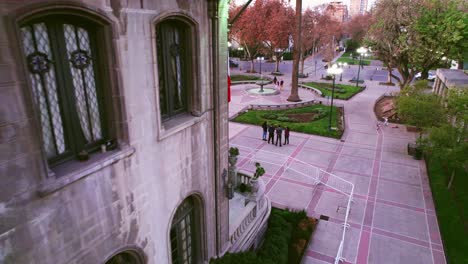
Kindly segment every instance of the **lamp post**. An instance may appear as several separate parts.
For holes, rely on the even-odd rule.
[[[338,65],[338,67],[342,69],[342,71],[340,75],[340,83],[342,80],[342,75],[343,69],[348,65],[345,61],[344,63],[339,62]]]
[[[279,72],[279,65],[280,59],[281,59],[279,55],[281,54],[282,51],[283,53],[283,49],[279,48],[276,48],[275,51],[276,60],[275,61],[276,67],[275,72]]]
[[[367,52],[367,49],[363,47],[360,47],[357,51],[360,55],[358,67],[358,73],[356,83],[356,87],[358,87],[359,79],[360,69],[362,60],[362,56]]]
[[[260,61],[260,86],[261,87],[259,92],[263,93],[261,92],[263,92],[263,85],[262,70],[262,62],[264,59],[264,57],[257,57],[257,60]]]
[[[333,76],[332,94],[331,99],[330,110],[329,119],[329,123],[328,128],[330,132],[331,130],[332,117],[333,107],[334,91],[335,87],[335,83],[336,75],[341,74],[342,74],[343,70],[344,69],[340,68],[335,64],[333,64],[332,67],[328,68],[326,73]]]

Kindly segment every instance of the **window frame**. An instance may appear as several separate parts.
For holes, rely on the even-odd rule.
[[[76,12],[59,12],[57,9],[52,12],[34,14],[17,22],[18,29],[25,27],[31,28],[35,23],[43,23],[46,25],[49,42],[50,50],[53,57],[53,69],[55,73],[58,103],[62,120],[64,139],[66,150],[53,157],[48,158],[44,148],[44,139],[41,127],[41,122],[40,111],[35,102],[31,108],[35,117],[40,136],[41,145],[48,168],[53,168],[69,161],[73,160],[77,160],[76,156],[80,150],[86,150],[89,155],[99,150],[100,145],[116,137],[110,133],[111,127],[108,116],[113,112],[108,104],[113,102],[109,102],[105,98],[108,93],[109,85],[104,85],[109,76],[106,71],[110,66],[101,67],[106,64],[103,52],[98,52],[98,50],[108,51],[107,40],[98,41],[97,36],[105,33],[105,26],[94,19],[91,19]],[[99,113],[99,117],[101,133],[101,139],[84,144],[84,134],[77,135],[77,131],[81,131],[81,127],[75,104],[75,100],[73,80],[70,63],[68,63],[68,52],[65,46],[65,39],[63,25],[68,24],[85,29],[89,35],[90,49],[92,53],[93,70],[96,94],[96,100]],[[27,67],[26,55],[23,48],[22,36],[18,36],[18,40],[21,47],[21,51],[26,70],[25,77],[29,83],[28,88],[30,91],[32,100],[34,103],[36,97],[33,93],[33,85],[30,80],[31,73]],[[89,109],[88,105],[85,109]]]
[[[201,121],[204,113],[202,109],[204,104],[201,98],[202,91],[200,81],[201,80],[200,73],[201,68],[209,66],[201,64],[200,56],[199,31],[199,25],[197,21],[185,13],[177,12],[169,12],[161,15],[152,20],[151,24],[151,28],[153,52],[153,61],[154,87],[156,100],[156,111],[158,119],[158,140],[162,140],[192,125]],[[188,50],[190,62],[188,68],[189,84],[187,88],[187,107],[186,111],[167,119],[163,119],[161,112],[161,108],[159,86],[159,68],[157,40],[157,29],[159,24],[171,20],[183,23],[187,28],[187,42],[189,46]]]
[[[172,241],[171,235],[173,228],[177,229],[178,223],[179,225],[181,219],[186,219],[179,216],[182,214],[184,216],[188,215],[186,211],[178,212],[186,202],[191,203],[192,208],[189,213],[191,216],[191,232],[192,236],[191,247],[191,253],[194,259],[194,263],[201,263],[205,258],[205,245],[204,243],[206,240],[204,236],[203,213],[203,202],[198,194],[192,194],[184,199],[182,202],[180,202],[174,210],[169,224],[168,233],[168,251],[170,263],[175,263],[173,258],[173,254]],[[177,244],[178,250],[179,250],[181,245]],[[176,236],[180,235],[178,229]]]
[[[44,2],[33,5],[27,5],[16,9],[7,15],[7,22],[12,30],[7,30],[7,34],[11,37],[11,42],[20,44],[10,48],[17,58],[21,58],[15,71],[18,77],[18,81],[25,85],[21,85],[26,114],[31,119],[28,126],[31,131],[41,131],[40,117],[34,103],[35,97],[33,92],[22,41],[20,26],[34,19],[51,15],[72,15],[83,19],[96,25],[96,33],[99,37],[98,48],[103,56],[100,56],[95,65],[101,70],[100,74],[104,82],[103,91],[105,95],[103,106],[110,138],[117,149],[106,153],[98,153],[89,156],[89,161],[83,162],[74,159],[51,168],[47,160],[47,154],[44,148],[42,133],[31,133],[35,151],[40,153],[36,161],[40,172],[40,183],[38,191],[38,196],[43,197],[60,189],[78,180],[88,176],[100,170],[134,154],[135,150],[129,144],[128,122],[126,118],[126,107],[122,90],[123,79],[122,78],[121,59],[117,49],[119,45],[117,36],[122,32],[116,19],[109,16],[108,12],[95,6],[80,2],[68,3],[49,3]]]

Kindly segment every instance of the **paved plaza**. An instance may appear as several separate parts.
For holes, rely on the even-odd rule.
[[[345,106],[345,132],[341,140],[292,132],[290,136],[290,144],[279,148],[261,140],[262,127],[229,122],[230,143],[254,149],[279,153],[285,157],[296,158],[353,183],[355,187],[354,200],[352,204],[344,248],[345,263],[359,263],[386,264],[407,263],[412,264],[445,263],[445,259],[427,174],[424,161],[415,160],[407,154],[407,143],[415,140],[415,134],[407,132],[404,126],[391,124],[376,131],[376,118],[373,111],[374,103],[382,94],[398,90],[396,87],[378,86],[378,82],[366,80],[367,89],[348,101],[335,100]],[[265,165],[266,175],[262,177],[266,185],[266,191],[274,206],[285,208],[306,209],[310,216],[319,217],[323,215],[329,217],[328,221],[324,220],[320,221],[304,258],[303,264],[322,263],[334,263],[342,233],[342,224],[345,214],[346,196],[322,185],[315,186],[309,178],[294,174],[284,168],[278,163]],[[284,91],[280,95],[259,97],[249,95],[243,90],[250,85],[237,85],[232,87],[229,115],[231,116],[250,104],[285,104],[290,92],[290,76],[282,76],[286,83]],[[304,101],[318,99],[313,93],[300,89],[300,96]],[[247,162],[239,166],[248,166]]]

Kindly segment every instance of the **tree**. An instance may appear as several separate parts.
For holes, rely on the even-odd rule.
[[[304,68],[304,62],[307,57],[315,55],[319,47],[323,45],[326,36],[327,24],[331,22],[330,17],[322,14],[318,9],[310,10],[312,9],[307,9],[302,16],[302,31],[301,46],[300,69],[299,73],[303,74]]]
[[[263,1],[257,0],[254,5],[248,7],[235,23],[230,27],[229,37],[236,40],[241,45],[242,45],[246,53],[246,56],[251,62],[250,72],[254,72],[254,61],[259,54],[263,51],[264,40],[266,39],[265,29],[264,31],[265,18],[263,14]],[[235,6],[230,9],[230,13],[234,14],[241,8]]]
[[[360,14],[355,16],[349,21],[345,24],[344,29],[345,33],[347,33],[354,42],[361,43],[363,40],[372,23],[373,18],[371,14]]]
[[[277,0],[271,0],[269,1],[265,1],[263,7],[263,16],[266,18],[264,23],[265,27],[264,29],[266,34],[265,36],[264,45],[266,53],[275,58],[276,65],[275,72],[279,72],[279,63],[283,54],[289,46],[289,38],[292,34],[294,19],[294,10],[289,6],[287,6],[285,2]]]
[[[427,78],[429,69],[444,64],[443,58],[449,58],[455,60],[459,60],[463,59],[463,51],[468,51],[468,13],[459,9],[461,3],[459,1],[435,0],[429,0],[421,7],[420,16],[416,21],[413,28],[415,32],[414,36],[415,40],[411,42],[412,46],[411,57],[417,66],[418,70],[422,72],[422,78]]]
[[[418,71],[425,73],[445,56],[459,56],[466,49],[467,25],[467,14],[459,10],[460,2],[456,0],[382,0],[377,3],[373,14],[374,21],[366,37],[366,41],[372,49],[375,55],[389,67],[391,77],[395,78],[402,89],[410,83]],[[401,78],[391,73],[392,68],[397,68]]]
[[[400,119],[401,119],[406,123],[415,126],[421,130],[420,135],[421,140],[425,128],[429,128],[440,125],[446,118],[445,111],[441,106],[439,97],[434,94],[425,92],[424,89],[427,85],[427,81],[419,81],[413,86],[407,87],[401,91],[399,96],[396,99],[397,113]]]

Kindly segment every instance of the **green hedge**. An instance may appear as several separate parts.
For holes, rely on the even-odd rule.
[[[233,254],[229,253],[218,259],[211,259],[210,264],[299,264],[306,249],[305,246],[309,240],[317,222],[313,220],[313,226],[308,226],[308,228],[304,228],[304,221],[311,221],[307,216],[305,211],[297,212],[292,212],[273,208],[269,219],[268,226],[263,243],[257,253],[251,251]],[[298,247],[298,241],[306,241],[299,243],[304,247]],[[301,249],[300,253],[297,248]]]
[[[360,86],[356,87],[355,85],[335,84],[334,98],[339,99],[347,100],[351,98],[356,94],[362,91],[363,87]],[[331,98],[333,88],[333,84],[331,83],[306,82],[308,83],[303,83],[307,86],[309,86],[317,89],[321,91],[322,92],[322,96],[330,96]]]
[[[291,52],[284,52],[282,56],[283,60],[293,60],[293,53]]]

